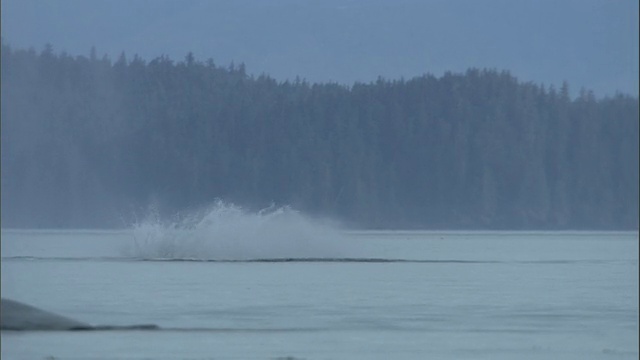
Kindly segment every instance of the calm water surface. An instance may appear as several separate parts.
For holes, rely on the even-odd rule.
[[[126,250],[133,243],[131,231],[2,231],[1,291],[4,296],[98,325],[158,324],[163,330],[153,331],[47,332],[1,332],[1,359],[247,359],[638,359],[638,233],[572,233],[352,232],[342,237],[334,257],[303,255],[306,260],[274,261],[273,253],[260,261],[196,261],[192,258],[131,256]],[[225,260],[251,260],[245,257]]]

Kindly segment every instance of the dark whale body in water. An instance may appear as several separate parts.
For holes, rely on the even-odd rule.
[[[151,324],[124,326],[95,326],[73,319],[53,313],[13,300],[2,298],[0,301],[0,330],[18,330],[22,331],[33,330],[150,330],[157,329],[160,327]]]

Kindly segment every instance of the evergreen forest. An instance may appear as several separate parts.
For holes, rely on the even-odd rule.
[[[115,228],[124,226],[129,213],[157,202],[166,214],[201,207],[221,199],[252,209],[284,204],[308,214],[336,218],[353,227],[379,229],[578,229],[583,230],[638,229],[639,173],[639,98],[621,94],[597,99],[588,89],[572,97],[567,82],[557,87],[521,81],[507,71],[476,69],[436,76],[427,74],[409,79],[380,79],[366,84],[309,83],[302,79],[280,82],[267,75],[249,75],[243,64],[218,65],[212,60],[202,61],[189,54],[177,62],[164,55],[149,61],[123,54],[115,61],[92,50],[87,56],[71,56],[48,45],[41,51],[13,48],[3,42],[1,54],[1,211],[3,228]]]

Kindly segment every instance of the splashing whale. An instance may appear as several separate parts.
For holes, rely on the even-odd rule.
[[[13,300],[2,298],[0,301],[0,330],[14,330],[18,331],[39,330],[61,331],[66,330],[147,330],[160,329],[157,325],[150,324],[123,326],[113,326],[107,325],[93,326],[87,323],[43,310],[30,305]]]

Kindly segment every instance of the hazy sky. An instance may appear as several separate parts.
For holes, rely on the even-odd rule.
[[[282,80],[299,76],[313,82],[333,81],[348,84],[358,81],[374,81],[379,75],[388,78],[411,77],[429,73],[439,76],[445,71],[461,72],[470,67],[505,69],[522,80],[559,86],[563,80],[568,81],[574,94],[582,87],[593,90],[600,96],[622,92],[638,96],[638,0],[226,0],[2,0],[2,36],[5,42],[15,47],[33,47],[40,52],[46,43],[51,43],[56,51],[65,51],[73,55],[88,55],[91,47],[95,46],[99,55],[108,54],[114,61],[123,50],[130,60],[136,53],[148,61],[163,54],[181,61],[190,50],[200,60],[211,58],[219,65],[244,62],[250,74],[265,73]]]

